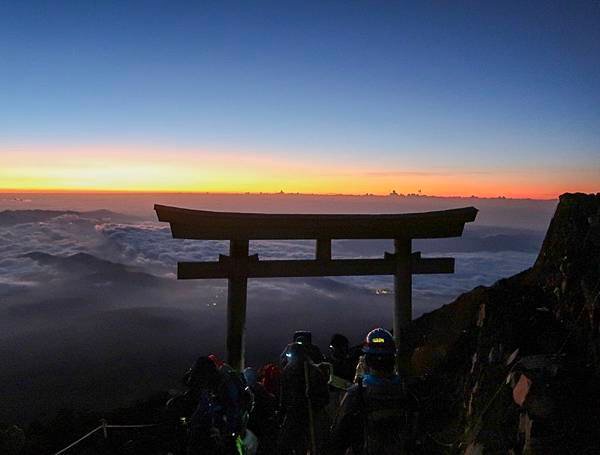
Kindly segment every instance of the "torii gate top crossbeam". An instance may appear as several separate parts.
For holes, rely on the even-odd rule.
[[[389,239],[402,238],[417,239],[455,237],[461,236],[466,222],[474,221],[478,209],[471,207],[431,212],[400,214],[287,214],[239,213],[195,210],[159,205],[154,205],[159,221],[170,222],[173,238],[212,240],[233,240],[237,239],[254,240],[299,239]]]

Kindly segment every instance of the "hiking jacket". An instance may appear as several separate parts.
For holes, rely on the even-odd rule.
[[[306,385],[304,367],[304,362],[299,362],[296,364],[291,364],[285,367],[282,373],[281,380],[281,407],[284,414],[291,414],[300,416],[304,416],[308,411],[308,403],[306,393]],[[315,411],[324,408],[327,404],[329,400],[329,393],[327,379],[315,365],[308,361],[307,363],[309,378],[309,394],[312,407]]]
[[[416,413],[416,401],[407,391],[404,381],[398,376],[382,377],[366,374],[359,383],[351,387],[343,398],[332,431],[329,453],[333,455],[343,455],[350,446],[355,454],[372,455],[403,454],[410,453],[409,449],[414,429],[414,417]]]

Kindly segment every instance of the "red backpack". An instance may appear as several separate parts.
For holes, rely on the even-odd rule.
[[[281,370],[277,364],[270,363],[265,365],[260,369],[259,373],[260,381],[267,391],[272,394],[278,397],[280,392],[280,382]]]

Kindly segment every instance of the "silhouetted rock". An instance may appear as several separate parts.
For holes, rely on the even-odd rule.
[[[600,398],[600,228],[597,223],[600,212],[600,195],[563,194],[534,267],[510,278],[501,280],[491,287],[480,287],[459,297],[456,301],[416,320],[407,337],[415,370],[426,375],[422,385],[423,435],[428,453],[499,453],[596,453],[600,451],[598,402]]]

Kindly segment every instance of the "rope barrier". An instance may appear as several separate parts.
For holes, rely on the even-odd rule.
[[[106,428],[139,428],[154,427],[160,425],[158,424],[145,424],[143,425],[106,425]]]
[[[68,450],[81,442],[100,430],[103,430],[104,439],[107,439],[108,435],[107,433],[107,429],[114,428],[142,428],[155,427],[161,424],[148,424],[126,425],[117,425],[109,424],[103,419],[100,425],[89,432],[80,438],[61,450],[55,453],[54,455],[59,455],[64,453]]]
[[[97,431],[103,429],[104,425],[100,425],[79,439],[69,445],[61,450],[55,453],[55,455],[59,455],[65,452],[69,449],[76,445],[93,434]]]

